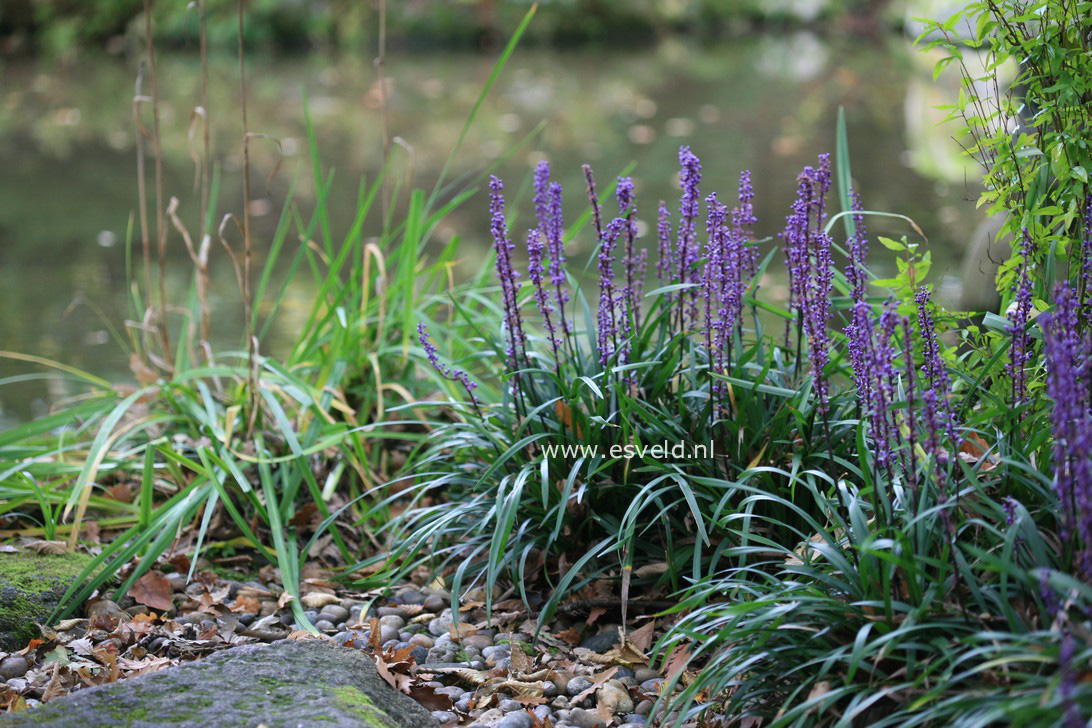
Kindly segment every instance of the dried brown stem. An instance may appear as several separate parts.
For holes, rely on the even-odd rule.
[[[148,65],[148,77],[153,117],[152,134],[155,168],[155,186],[159,309],[156,323],[159,333],[163,359],[171,369],[172,360],[169,336],[167,325],[167,306],[165,284],[166,222],[164,211],[163,158],[160,137],[159,107],[151,13],[152,0],[144,0],[146,56]]]
[[[247,437],[252,434],[257,418],[257,340],[253,333],[251,280],[252,258],[252,247],[250,217],[251,193],[250,189],[249,132],[247,112],[247,90],[245,70],[244,27],[244,0],[238,0],[237,9],[238,31],[237,29],[240,82],[240,102],[242,123],[243,161],[243,236],[244,240],[242,286],[247,344],[249,380],[248,393],[248,407],[249,411]]]

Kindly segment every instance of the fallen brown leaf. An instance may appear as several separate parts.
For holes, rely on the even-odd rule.
[[[628,635],[628,641],[638,650],[643,653],[647,652],[652,645],[654,628],[657,620],[651,620],[646,624]]]
[[[172,591],[170,583],[158,569],[151,569],[138,579],[126,594],[131,597],[137,602],[158,610],[166,612],[173,608]]]

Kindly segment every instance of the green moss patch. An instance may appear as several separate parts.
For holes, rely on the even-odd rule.
[[[38,636],[37,623],[45,623],[65,592],[92,559],[83,554],[44,555],[26,551],[0,554],[0,648],[9,651],[20,649],[30,640]]]

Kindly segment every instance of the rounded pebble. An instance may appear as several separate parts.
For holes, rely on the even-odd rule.
[[[431,715],[440,725],[455,721],[459,718],[454,712],[448,711],[432,711]]]
[[[500,701],[497,707],[506,714],[515,711],[521,710],[522,708],[521,704],[517,701],[512,699],[506,699]]]
[[[327,632],[336,630],[336,626],[331,622],[325,619],[319,619],[313,623],[315,627],[321,631]]]
[[[379,624],[382,626],[391,627],[399,631],[405,625],[405,621],[403,617],[396,615],[379,616]]]
[[[380,643],[384,644],[390,641],[397,641],[399,637],[399,633],[397,629],[393,627],[380,625]]]
[[[428,650],[421,646],[414,646],[410,654],[410,655],[414,660],[416,664],[421,664],[427,661],[428,657]]]
[[[566,693],[570,696],[574,696],[584,691],[593,685],[592,681],[586,677],[582,676],[576,676],[569,680],[566,685]]]
[[[640,668],[635,671],[634,676],[638,683],[642,683],[660,676],[657,671],[650,668]]]
[[[578,728],[603,728],[603,722],[601,721],[597,712],[593,710],[588,710],[577,708],[571,711],[567,721]]]
[[[478,721],[485,724],[490,725],[500,721],[504,716],[500,710],[496,708],[491,708],[480,714],[477,718]]]
[[[651,711],[654,705],[654,701],[646,699],[638,703],[633,712],[636,714],[647,716]]]
[[[428,629],[431,634],[438,636],[447,634],[454,624],[452,617],[448,614],[443,614],[429,621]]]
[[[619,681],[613,680],[608,680],[600,689],[598,693],[598,704],[603,706],[613,713],[623,714],[627,714],[632,712],[634,708],[634,703],[627,690]]]
[[[489,635],[479,633],[462,638],[462,644],[468,647],[472,646],[481,649],[493,646],[493,640]]]
[[[406,641],[411,644],[417,645],[427,649],[433,647],[434,641],[431,637],[421,634],[412,634]]]
[[[496,728],[532,728],[534,723],[532,717],[525,711],[509,712],[501,721],[496,724]]]
[[[424,604],[426,597],[418,591],[413,589],[407,589],[395,595],[393,601],[401,604],[412,605]]]
[[[647,723],[647,717],[641,714],[631,713],[624,717],[626,724],[633,725],[643,725]]]
[[[447,606],[448,600],[441,596],[433,594],[426,597],[422,603],[423,608],[427,611],[434,612],[439,612]]]
[[[388,616],[396,616],[405,619],[409,611],[403,606],[384,606],[377,609],[377,613],[380,618]]]
[[[0,679],[4,680],[8,680],[21,677],[29,671],[30,665],[28,661],[23,656],[13,655],[3,659],[0,663]]]
[[[342,606],[337,604],[330,604],[323,608],[319,616],[320,619],[325,619],[334,624],[338,624],[343,622],[349,617],[349,610]]]
[[[664,678],[658,677],[642,682],[640,685],[640,689],[646,693],[650,693],[655,694],[659,692],[659,686],[665,682]]]

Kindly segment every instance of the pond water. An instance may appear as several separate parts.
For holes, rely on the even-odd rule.
[[[688,143],[703,160],[703,191],[733,199],[740,169],[752,170],[760,237],[780,231],[794,192],[796,174],[820,152],[833,151],[837,108],[845,107],[855,177],[867,208],[908,214],[925,230],[935,262],[932,280],[951,292],[965,241],[976,223],[974,171],[952,164],[953,145],[932,106],[946,101],[932,81],[930,66],[899,37],[871,47],[858,41],[834,43],[803,33],[699,47],[669,40],[654,47],[576,51],[518,50],[485,104],[453,168],[455,175],[479,170],[503,157],[542,122],[542,131],[499,166],[512,194],[527,184],[534,163],[547,157],[566,188],[566,214],[571,221],[584,206],[579,164],[590,162],[602,184],[632,163],[642,217],[653,224],[658,199],[677,206],[677,147]],[[75,64],[6,63],[0,72],[0,349],[50,357],[111,379],[128,380],[127,356],[115,339],[124,337],[131,290],[125,242],[137,199],[131,105],[138,61],[84,56]],[[373,178],[382,163],[381,95],[371,58],[310,56],[248,59],[250,128],[280,140],[252,142],[255,236],[259,258],[268,244],[288,187],[296,180],[295,200],[306,215],[314,201],[302,100],[305,89],[325,171],[335,170],[329,207],[335,240],[348,229],[361,177]],[[396,175],[430,189],[492,67],[493,58],[480,55],[397,54],[387,58],[389,128],[402,140],[393,162]],[[191,54],[158,57],[165,195],[181,198],[183,215],[193,224],[196,206],[188,130],[199,93],[200,61]],[[239,91],[234,58],[211,59],[209,113],[214,154],[223,172],[217,216],[241,208]],[[443,222],[434,237],[439,245],[458,233],[465,273],[481,265],[489,249],[487,199],[478,194]],[[227,259],[214,248],[212,262],[215,340],[234,348],[240,340],[241,305]],[[0,423],[32,417],[69,390],[55,377],[0,385]],[[180,239],[171,234],[166,281],[170,300],[182,301],[193,270]],[[309,304],[310,291],[302,284],[292,290],[266,351],[287,340]],[[914,233],[905,223],[875,218],[869,229],[893,236]],[[0,377],[19,377],[36,370],[0,359]],[[574,242],[573,256],[582,260],[594,244],[586,237]],[[516,229],[524,228],[531,212],[525,200]],[[364,234],[376,236],[380,222],[373,219]]]

